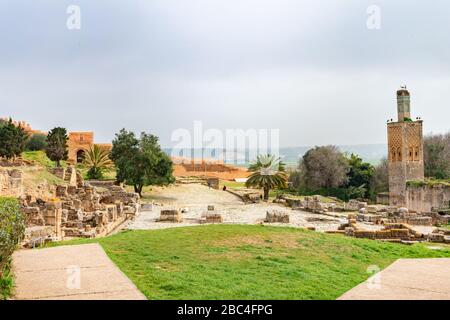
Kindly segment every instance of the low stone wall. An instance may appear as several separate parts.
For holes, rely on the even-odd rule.
[[[182,220],[182,218],[180,210],[175,209],[171,209],[169,210],[161,210],[160,215],[160,217],[158,221],[163,222],[180,223]]]
[[[138,214],[140,209],[139,198],[138,194],[126,192],[123,188],[115,186],[106,191],[98,192],[96,188],[86,184],[81,187],[75,186],[60,185],[56,187],[56,199],[45,200],[29,196],[21,197],[21,203],[22,211],[26,217],[26,224],[28,228],[35,229],[34,234],[39,235],[38,229],[34,227],[53,227],[53,232],[50,238],[59,239],[66,237],[86,237],[88,238],[105,235],[111,232],[127,219]],[[32,235],[30,241],[34,241]]]
[[[66,168],[61,167],[57,167],[49,169],[49,172],[61,179],[65,181],[68,184],[72,186],[82,186],[83,180],[80,173],[72,166],[70,166]]]
[[[244,189],[227,189],[226,191],[240,198],[243,202],[248,203],[257,203],[261,201],[262,200],[261,193],[258,192],[252,189],[246,189],[242,188]]]
[[[444,208],[450,208],[450,185],[446,185],[437,183],[433,185],[424,183],[423,185],[408,185],[406,190],[407,206],[410,210],[417,212],[430,212]]]
[[[205,219],[205,223],[223,223],[223,218],[221,214],[214,212],[207,212],[206,215]]]
[[[0,168],[0,194],[6,196],[19,197],[23,190],[22,171],[18,169],[8,169]]]
[[[359,229],[356,225],[356,221],[349,216],[349,222],[343,225],[338,229],[346,235],[358,238],[365,238],[375,240],[398,241],[425,241],[426,239],[423,234],[420,233],[411,228],[409,225],[402,223],[386,223],[383,230],[367,230]]]
[[[110,188],[117,185],[116,181],[114,180],[89,180],[89,184],[94,187],[103,188]]]
[[[328,212],[332,212],[345,211],[344,205],[339,206],[335,203],[328,203],[322,202],[320,196],[314,195],[316,196],[305,196],[304,198],[300,199],[297,197],[289,195],[281,195],[273,202],[277,203],[284,204],[294,209],[299,209],[316,213],[322,214]],[[357,210],[351,210],[356,211]]]
[[[273,211],[269,211],[266,213],[266,217],[265,222],[270,223],[289,223],[290,221],[289,214],[285,213],[286,212]]]
[[[432,233],[428,235],[428,241],[433,242],[447,243],[450,244],[450,229],[438,228],[440,229],[437,229]]]

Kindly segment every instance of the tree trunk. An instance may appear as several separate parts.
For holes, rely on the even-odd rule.
[[[142,198],[142,193],[143,185],[134,185],[134,189],[135,193],[138,193],[140,198],[141,196]]]
[[[267,201],[269,200],[269,193],[270,189],[268,188],[264,188],[264,200]]]

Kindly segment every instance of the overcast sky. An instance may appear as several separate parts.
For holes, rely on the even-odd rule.
[[[413,117],[420,116],[424,119],[426,132],[447,132],[450,128],[450,0],[396,0],[167,0],[69,0],[0,0],[0,115],[28,121],[37,129],[47,130],[58,125],[74,130],[94,130],[97,142],[108,142],[121,127],[158,134],[164,146],[169,146],[171,134],[177,128],[192,129],[194,120],[201,120],[205,128],[252,128],[260,129],[280,128],[281,146],[384,143],[386,139],[386,119],[396,117],[395,91],[405,83],[411,91]],[[68,5],[78,5],[81,10],[81,30],[69,30],[66,25]],[[367,29],[367,7],[377,5],[381,10],[381,29]]]

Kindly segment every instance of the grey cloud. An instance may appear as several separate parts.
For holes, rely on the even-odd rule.
[[[281,128],[282,145],[376,143],[385,141],[385,120],[395,115],[395,91],[400,84],[409,84],[413,95],[413,112],[420,114],[426,121],[426,130],[438,132],[448,130],[448,99],[443,93],[450,85],[450,45],[448,41],[450,2],[443,0],[430,2],[398,0],[394,1],[266,0],[227,1],[223,0],[165,0],[147,1],[89,0],[51,1],[16,0],[0,2],[0,114],[26,120],[44,130],[60,123],[72,130],[95,130],[99,141],[108,141],[119,128],[126,127],[137,131],[146,130],[158,134],[165,145],[170,145],[170,132],[179,127],[191,128],[193,120],[203,120],[206,127],[229,128]],[[66,8],[69,4],[79,4],[82,10],[82,30],[69,32],[65,26]],[[366,8],[374,3],[382,9],[382,29],[375,31],[366,29]]]

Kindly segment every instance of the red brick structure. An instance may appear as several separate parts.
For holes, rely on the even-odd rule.
[[[86,153],[95,145],[97,145],[106,150],[111,150],[113,144],[96,144],[94,141],[94,132],[69,132],[68,151],[68,162],[74,164],[83,162]]]
[[[423,121],[419,120],[413,121],[410,117],[410,94],[407,90],[403,89],[397,91],[398,121],[388,123],[387,127],[388,131],[388,149],[389,171],[389,194],[390,205],[395,206],[403,206],[407,207],[407,181],[414,180],[424,180],[423,134]]]
[[[95,145],[97,145],[106,150],[111,150],[113,144],[98,144],[94,142],[94,132],[69,132],[68,134],[69,138],[68,143],[68,162],[72,164],[81,163],[84,159],[85,154],[89,149]],[[35,130],[28,123],[24,121],[13,121],[14,125],[22,127],[29,135],[38,134],[47,135],[48,133],[43,131]],[[2,118],[2,120],[9,121],[9,118]]]

